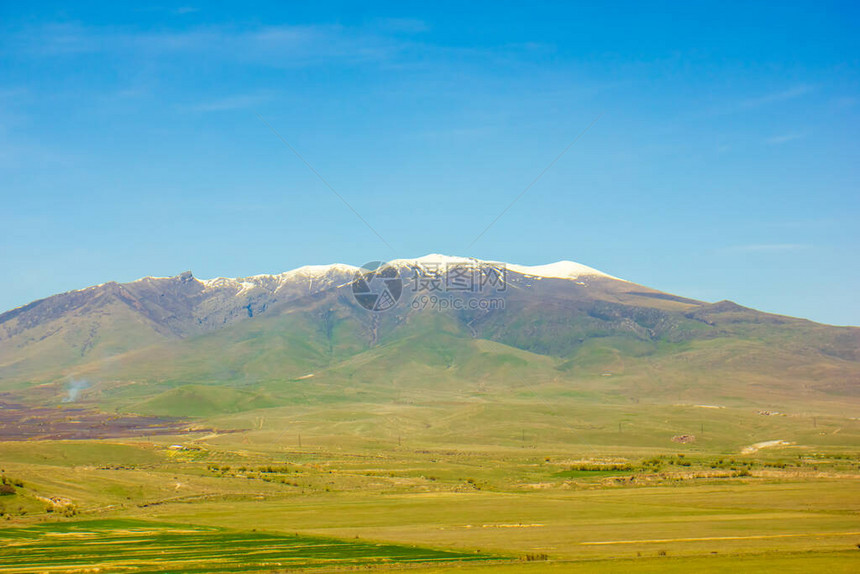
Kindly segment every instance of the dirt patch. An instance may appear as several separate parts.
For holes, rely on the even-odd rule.
[[[671,441],[674,442],[684,444],[689,444],[695,442],[696,439],[694,435],[677,435],[672,437]]]
[[[755,443],[746,447],[741,450],[741,454],[753,454],[762,449],[783,446],[790,446],[794,444],[794,443],[783,440],[772,440],[770,441],[766,441]]]
[[[0,402],[0,441],[51,440],[62,440],[116,438],[165,434],[181,434],[191,432],[212,432],[213,429],[191,428],[191,423],[183,419],[163,417],[109,414],[92,409],[67,407],[32,407],[16,404]]]

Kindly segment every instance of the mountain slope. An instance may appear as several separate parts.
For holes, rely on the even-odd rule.
[[[59,369],[92,360],[99,360],[153,344],[175,340],[217,330],[264,312],[271,305],[340,285],[352,279],[355,268],[340,265],[301,268],[278,276],[265,275],[236,279],[197,280],[188,272],[169,278],[147,277],[128,284],[108,283],[39,300],[0,315],[0,378],[49,377]]]
[[[157,414],[176,414],[171,405],[195,402],[199,414],[291,404],[321,404],[358,401],[372,402],[470,396],[486,400],[528,392],[544,397],[589,397],[605,402],[662,400],[766,402],[775,394],[792,401],[836,401],[857,395],[860,388],[860,329],[829,326],[755,311],[729,302],[705,303],[649,289],[570,262],[531,267],[433,255],[418,259],[391,262],[404,283],[403,297],[389,312],[373,313],[355,303],[351,282],[357,268],[339,265],[305,268],[280,275],[199,281],[187,273],[174,278],[146,279],[125,285],[109,284],[50,298],[0,315],[0,390],[48,382],[27,392],[29,402],[58,402],[70,377],[92,382],[84,397],[107,407]],[[457,266],[476,272],[502,270],[505,282],[485,291],[412,291],[411,286],[426,283],[440,267]],[[444,308],[418,304],[431,295],[449,301]],[[499,300],[496,306],[468,306],[469,301]]]

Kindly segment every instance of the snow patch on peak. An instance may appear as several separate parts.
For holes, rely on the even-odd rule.
[[[615,279],[619,279],[590,267],[568,260],[563,260],[554,263],[535,266],[528,266],[512,264],[507,264],[507,269],[526,275],[548,278],[575,279],[584,276],[594,276]]]
[[[151,276],[145,276],[131,282],[132,283],[137,283],[147,281],[155,281],[171,279],[173,277]]]
[[[389,265],[400,266],[410,266],[445,265],[456,265],[469,264],[473,265],[483,263],[487,263],[474,258],[461,257],[457,256],[450,256],[439,254],[430,254],[414,259],[396,259],[388,262]]]
[[[219,277],[200,281],[206,288],[221,288],[232,287],[238,290],[238,295],[256,288],[262,288],[269,291],[273,291],[284,285],[297,280],[310,280],[323,279],[334,273],[353,275],[359,268],[354,266],[337,263],[329,265],[308,265],[275,275],[265,274],[236,278]]]
[[[199,280],[205,287],[223,287],[232,285],[236,283],[236,280],[231,278],[218,277],[213,279]]]
[[[548,264],[531,266],[492,261],[487,261],[469,257],[453,256],[432,253],[413,259],[396,259],[386,263],[398,267],[414,267],[442,269],[449,265],[463,265],[476,266],[485,265],[508,269],[513,272],[537,278],[553,278],[574,280],[583,277],[599,277],[613,279],[617,278],[590,267],[571,261],[566,260]],[[311,284],[315,284],[317,280],[330,280],[340,275],[353,276],[361,268],[351,265],[335,263],[327,265],[307,265],[276,275],[265,274],[236,278],[228,278],[220,277],[198,281],[207,289],[232,287],[241,294],[257,288],[274,291],[295,281],[310,280]],[[161,278],[147,277],[137,281],[157,279]]]
[[[617,278],[590,267],[571,261],[565,260],[543,265],[529,266],[493,261],[485,261],[474,258],[436,254],[430,254],[414,259],[398,259],[388,263],[397,266],[415,266],[426,267],[431,265],[435,266],[456,265],[486,265],[502,267],[517,273],[534,277],[545,278],[576,279],[582,277],[600,277],[613,279]]]
[[[237,290],[239,295],[261,285],[261,280],[254,281],[255,278],[232,278],[218,277],[213,279],[199,280],[205,289],[216,289],[233,288]]]
[[[282,277],[287,276],[297,276],[314,277],[323,276],[333,272],[351,273],[353,274],[360,269],[354,266],[338,263],[326,265],[307,265],[281,274]]]

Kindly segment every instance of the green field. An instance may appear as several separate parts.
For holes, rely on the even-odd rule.
[[[34,384],[27,393],[16,391],[23,415],[2,411],[4,427],[15,433],[22,418],[36,431],[72,433],[88,425],[102,429],[121,424],[127,415],[181,417],[186,432],[170,436],[145,426],[103,439],[0,441],[0,469],[15,492],[0,496],[0,563],[12,572],[283,571],[300,568],[440,572],[584,572],[859,571],[860,562],[860,420],[850,386],[854,362],[822,355],[820,364],[797,358],[792,349],[726,339],[649,343],[606,337],[581,345],[573,362],[492,341],[453,336],[450,321],[437,326],[407,321],[405,336],[357,354],[347,347],[354,338],[333,332],[331,342],[284,333],[285,348],[258,324],[244,323],[239,344],[227,345],[219,332],[165,348],[144,349],[115,364],[73,404],[56,404],[65,382]],[[105,416],[82,418],[81,409],[92,409]],[[183,344],[205,352],[181,353]],[[298,355],[318,361],[296,363]],[[301,353],[281,352],[294,345]]]
[[[0,497],[0,572],[215,572],[219,571],[274,572],[300,568],[349,568],[438,572],[714,572],[732,569],[787,572],[856,571],[860,562],[860,465],[849,420],[822,419],[811,433],[802,418],[759,416],[729,427],[726,409],[681,409],[678,420],[702,410],[713,427],[735,428],[734,434],[683,445],[635,435],[635,421],[619,434],[597,429],[583,434],[588,442],[568,444],[567,434],[552,442],[550,428],[537,425],[538,414],[526,432],[493,446],[496,427],[481,424],[480,411],[470,431],[440,443],[418,432],[421,419],[389,418],[389,429],[351,413],[269,409],[221,418],[223,426],[247,424],[245,431],[109,440],[0,442],[0,468],[16,493]],[[790,440],[747,452],[739,445],[779,436]],[[665,407],[647,423],[657,426],[678,407]],[[590,419],[595,427],[616,411],[596,409]]]
[[[0,530],[0,571],[17,573],[85,569],[146,573],[165,572],[180,574],[215,572],[252,572],[282,568],[287,569],[370,566],[389,563],[412,565],[448,561],[464,561],[487,560],[491,557],[397,545],[347,541],[295,535],[282,535],[133,520],[89,520]]]

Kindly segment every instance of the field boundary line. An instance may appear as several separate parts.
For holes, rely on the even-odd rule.
[[[598,541],[580,542],[580,545],[604,545],[652,543],[686,542],[709,541],[738,540],[772,539],[781,538],[804,537],[817,537],[840,536],[860,535],[860,532],[833,532],[811,533],[789,534],[765,535],[735,536],[707,537],[674,538],[662,539],[621,540],[607,541]]]

